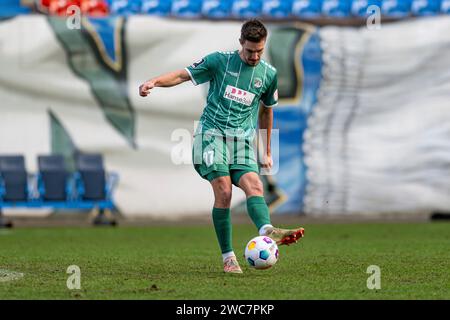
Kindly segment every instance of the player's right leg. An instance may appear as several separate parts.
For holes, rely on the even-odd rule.
[[[215,199],[212,214],[212,218],[216,234],[222,254],[224,266],[224,272],[229,273],[242,273],[232,247],[232,229],[230,209],[232,186],[228,167],[225,142],[219,137],[210,136],[205,139],[202,135],[197,135],[194,140],[194,147],[193,151],[194,167],[201,177],[209,181],[213,189]]]
[[[230,209],[232,190],[232,185],[230,176],[219,176],[215,178],[211,177],[223,174],[218,172],[214,172],[208,175],[208,181],[209,179],[213,189],[215,199],[212,214],[213,222],[217,238],[221,249],[224,266],[224,272],[229,273],[242,273],[242,271],[237,260],[232,247],[232,229]]]

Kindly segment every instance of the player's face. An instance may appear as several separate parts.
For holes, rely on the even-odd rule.
[[[256,66],[259,62],[262,56],[264,50],[265,44],[265,39],[258,42],[254,42],[246,40],[242,41],[241,39],[240,42],[242,46],[241,56],[246,63],[253,66]]]

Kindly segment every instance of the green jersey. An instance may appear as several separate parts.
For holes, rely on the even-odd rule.
[[[237,50],[233,52],[216,52],[208,55],[199,61],[186,68],[195,86],[210,81],[209,90],[206,103],[201,119],[195,135],[207,132],[218,135],[250,138],[254,136],[257,124],[259,105],[260,101],[267,107],[275,107],[278,102],[277,79],[277,70],[263,59],[254,67],[243,62]]]

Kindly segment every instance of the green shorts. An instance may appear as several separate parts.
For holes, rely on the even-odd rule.
[[[255,149],[251,140],[243,138],[228,138],[220,136],[208,135],[197,135],[194,137],[193,152],[193,163],[195,169],[201,177],[209,181],[222,176],[230,176],[233,184],[237,186],[240,178],[244,173],[253,172],[259,173],[259,169],[256,158]]]

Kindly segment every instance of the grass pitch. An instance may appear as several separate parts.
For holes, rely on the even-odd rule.
[[[212,226],[129,227],[107,228],[27,228],[7,230],[0,230],[0,270],[19,273],[24,275],[12,280],[0,276],[0,299],[284,299],[450,299],[450,224],[441,223],[391,224],[319,224],[305,225],[306,233],[305,238],[297,244],[288,247],[280,245],[280,259],[272,269],[260,271],[251,269],[243,259],[244,245],[256,234],[253,225],[236,225],[233,230],[235,251],[244,271],[241,275],[223,274],[219,249]],[[79,265],[81,272],[81,290],[69,290],[66,285],[69,276],[66,272],[70,265]],[[372,265],[380,267],[381,289],[370,290],[367,286],[368,275],[367,268]]]

